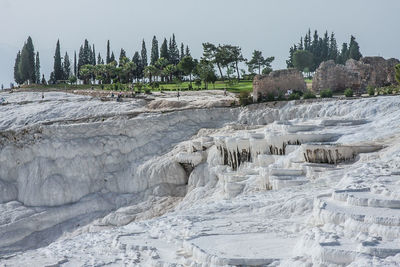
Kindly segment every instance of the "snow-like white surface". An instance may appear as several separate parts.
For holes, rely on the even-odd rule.
[[[126,113],[142,108],[140,103],[101,102],[87,97],[49,93],[49,101],[41,102],[34,93],[17,93],[13,103],[0,107],[12,119],[0,117],[0,124],[5,131],[0,140],[0,237],[0,265],[13,266],[91,266],[95,265],[162,266],[225,266],[250,265],[297,266],[318,265],[385,266],[400,265],[400,216],[398,208],[400,197],[400,97],[383,97],[353,100],[311,102],[302,104],[290,102],[281,108],[263,104],[240,108],[190,109],[165,113],[145,113],[135,116],[118,116],[119,112]],[[344,161],[338,165],[318,164],[305,155],[307,151],[315,158],[325,160],[328,154]],[[95,117],[100,114],[108,117],[104,120],[86,120],[70,121],[78,117]],[[24,118],[31,108],[36,116]],[[58,111],[50,113],[50,106]],[[58,123],[44,123],[58,119]]]

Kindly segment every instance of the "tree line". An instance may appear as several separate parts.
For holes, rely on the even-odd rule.
[[[104,59],[100,53],[96,53],[95,45],[85,39],[79,50],[78,55],[75,51],[72,59],[66,51],[62,57],[60,41],[57,41],[54,57],[54,65],[48,83],[52,84],[63,82],[76,83],[79,79],[85,84],[93,83],[108,84],[120,82],[125,84],[142,81],[146,81],[150,83],[161,82],[179,82],[185,77],[189,79],[191,85],[193,75],[198,80],[203,80],[207,88],[209,83],[213,83],[219,79],[223,80],[227,78],[231,81],[235,75],[238,80],[247,72],[239,68],[239,64],[245,61],[251,74],[269,73],[272,69],[271,64],[275,57],[264,58],[261,51],[254,50],[251,60],[247,60],[242,54],[241,47],[229,44],[217,45],[210,43],[203,43],[203,53],[200,59],[193,58],[188,46],[181,43],[179,48],[174,33],[169,40],[165,37],[160,45],[155,35],[152,40],[149,61],[145,40],[142,41],[141,50],[134,52],[133,57],[129,58],[122,47],[117,58],[111,48],[110,41],[107,41],[106,54]],[[44,77],[40,81],[40,69],[39,52],[35,57],[32,39],[29,37],[22,50],[17,55],[14,76],[15,80],[18,84],[31,83],[47,83]],[[34,69],[34,73],[29,70]],[[29,71],[25,71],[26,67]]]
[[[316,70],[322,62],[329,60],[333,60],[338,64],[345,64],[348,59],[352,59],[359,60],[362,56],[359,45],[354,36],[351,36],[349,43],[344,42],[340,51],[333,31],[329,37],[327,30],[321,38],[316,29],[312,37],[310,28],[305,36],[300,38],[300,42],[292,46],[289,51],[289,58],[286,62],[289,69],[294,67],[302,71],[308,72],[312,72]]]

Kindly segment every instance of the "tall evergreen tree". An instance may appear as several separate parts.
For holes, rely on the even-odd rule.
[[[54,80],[57,81],[59,80],[63,80],[63,75],[62,62],[60,48],[60,43],[58,39],[56,46],[55,54],[54,59],[54,71],[53,69],[54,75]]]
[[[40,84],[41,81],[40,80],[41,75],[40,74],[40,63],[39,52],[36,53],[35,66],[35,75],[36,79],[35,83]]]
[[[122,66],[124,61],[126,57],[126,52],[122,47],[121,49],[119,59],[119,64],[120,68]]]
[[[310,49],[309,45],[309,41],[308,32],[304,38],[304,50],[309,51],[309,47]]]
[[[349,54],[348,47],[347,43],[343,43],[341,51],[338,59],[338,63],[341,64],[345,64],[348,59]]]
[[[154,65],[155,65],[155,64],[159,58],[159,54],[158,41],[156,38],[156,36],[154,36],[152,40],[151,57],[151,63],[149,64]]]
[[[142,65],[142,61],[140,57],[139,52],[135,52],[133,57],[132,60],[132,61],[137,67],[134,71],[134,77],[137,81],[143,77],[143,71],[144,69]]]
[[[293,56],[296,51],[297,51],[297,47],[296,45],[292,45],[294,46],[290,47],[289,54],[289,58],[290,59],[286,60],[287,68],[294,68],[293,61]]]
[[[31,37],[29,36],[27,40],[26,47],[28,54],[28,68],[29,68],[27,80],[29,80],[30,83],[35,83],[36,81],[35,62],[35,55],[33,42]]]
[[[64,57],[63,72],[63,78],[64,80],[68,80],[71,74],[71,69],[70,65],[71,65],[68,53],[66,52]]]
[[[329,58],[329,38],[327,30],[324,35],[324,37],[322,42],[321,53],[321,62],[323,61],[327,61]]]
[[[74,76],[77,77],[77,60],[76,51],[74,51]]]
[[[31,83],[35,83],[36,82],[35,71],[35,56],[33,44],[31,37],[30,38],[29,36],[27,41],[24,45],[20,55],[20,59],[18,67],[18,70],[22,83],[27,82]]]
[[[307,51],[310,51],[311,49],[312,44],[311,35],[311,30],[310,27],[307,34],[308,36],[307,41],[307,45],[308,49],[306,48]]]
[[[169,61],[170,58],[169,55],[167,40],[165,37],[164,40],[161,46],[160,51],[160,57],[163,58],[167,59]]]
[[[358,60],[362,57],[362,53],[361,55],[359,44],[355,41],[355,37],[353,36],[351,36],[351,38],[349,46],[349,58],[352,59]]]
[[[191,56],[191,55],[188,45],[186,45],[185,57],[186,56]]]
[[[330,60],[332,60],[337,61],[338,55],[338,51],[337,42],[334,34],[332,31],[330,38],[329,52],[329,56],[328,56]]]
[[[185,56],[185,50],[184,45],[185,44],[181,43],[180,56],[180,60],[182,60]]]
[[[97,59],[97,64],[99,65],[103,65],[104,63],[102,57],[101,59],[101,55],[99,51]]]
[[[24,82],[21,76],[20,70],[19,65],[20,67],[21,57],[21,51],[18,51],[15,62],[14,69],[14,79],[17,84],[22,84]]]
[[[144,39],[143,39],[142,43],[141,56],[142,64],[145,68],[148,64],[147,56],[147,52],[146,45]]]
[[[107,44],[107,51],[106,60],[106,64],[109,64],[111,62],[110,55],[111,57],[110,52],[110,42],[108,39]]]
[[[110,58],[110,63],[115,62],[116,62],[116,61],[115,57],[114,52],[112,52]]]
[[[177,65],[179,62],[180,57],[179,56],[179,50],[176,41],[174,33],[171,40],[170,38],[169,50],[169,54],[170,60],[168,61],[172,64]]]
[[[83,62],[84,64],[82,65],[87,65],[92,63],[91,54],[92,53],[91,48],[87,39],[86,38],[84,42],[83,53]]]
[[[298,50],[304,50],[303,39],[301,36],[300,43],[298,45]]]
[[[93,43],[92,56],[92,65],[94,65],[95,67],[96,63],[96,57],[95,46]]]
[[[81,46],[79,52],[78,56],[77,73],[77,77],[80,78],[81,74],[80,76],[80,70],[83,65],[85,65],[84,60],[84,50],[83,46]]]

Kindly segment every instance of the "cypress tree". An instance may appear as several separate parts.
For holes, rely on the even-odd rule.
[[[99,51],[97,59],[97,63],[98,65],[102,65],[103,63],[102,64],[103,61],[101,57],[101,55]]]
[[[27,81],[29,76],[28,71],[28,53],[26,47],[26,42],[22,48],[20,60],[18,68],[19,68],[19,72],[21,80],[22,81],[21,84],[26,82]]]
[[[62,63],[61,59],[60,44],[59,40],[58,40],[56,45],[56,49],[54,59],[54,81],[62,80],[64,75],[63,74]]]
[[[151,56],[151,63],[149,64],[154,65],[155,65],[155,64],[159,58],[159,54],[158,41],[156,38],[156,36],[154,36],[152,41]]]
[[[110,58],[110,64],[112,62],[116,62],[114,52],[112,52]]]
[[[362,57],[362,53],[361,55],[359,44],[355,41],[355,37],[353,36],[351,36],[351,38],[349,46],[349,55],[348,57],[352,59],[358,60]]]
[[[77,62],[76,51],[74,51],[74,76],[77,77]]]
[[[297,47],[296,45],[292,45],[294,46],[290,47],[289,54],[289,58],[290,59],[286,60],[287,68],[294,68],[293,61],[293,56],[296,51],[297,51]]]
[[[185,56],[185,54],[184,45],[185,44],[181,43],[180,58],[180,62]]]
[[[124,49],[122,47],[121,49],[119,59],[119,66],[122,66],[122,64],[124,60],[125,57],[126,59],[126,53]]]
[[[92,62],[91,56],[91,52],[92,52],[88,41],[86,38],[84,42],[83,53],[83,65],[91,64]]]
[[[164,40],[161,46],[160,51],[160,57],[163,58],[167,59],[169,62],[170,58],[168,48],[167,40],[165,37]]]
[[[340,55],[339,54],[338,63],[341,64],[345,64],[348,58],[348,47],[347,43],[343,43]]]
[[[95,46],[93,43],[92,56],[92,65],[95,66],[96,64],[96,57]]]
[[[71,72],[70,64],[70,60],[67,52],[66,52],[64,57],[63,72],[64,80],[68,80],[70,76]]]
[[[319,38],[317,30],[315,30],[313,37],[313,38],[310,49],[311,51],[314,55],[315,57],[315,55],[317,51],[316,51],[318,48],[318,40]]]
[[[27,81],[28,79],[30,83],[35,83],[37,79],[36,80],[35,63],[35,58],[34,47],[33,42],[31,37],[29,36],[27,40],[26,46],[28,54],[28,74]]]
[[[304,38],[304,50],[309,51],[309,43],[308,34],[306,34],[306,36]]]
[[[173,33],[172,39],[170,39],[169,51],[170,63],[176,65],[179,63],[179,50],[176,43],[175,35]]]
[[[191,56],[191,55],[188,45],[186,47],[186,56]]]
[[[311,44],[312,41],[311,40],[311,31],[309,27],[308,34],[307,43],[308,51],[311,51],[312,42]]]
[[[330,38],[329,55],[329,59],[332,60],[337,61],[338,55],[338,51],[337,42],[334,34],[332,31]]]
[[[35,83],[36,82],[35,69],[35,56],[33,44],[31,37],[30,38],[29,36],[27,41],[24,45],[20,55],[20,61],[18,66],[18,70],[22,83],[27,82],[31,83]]]
[[[40,74],[40,63],[39,52],[36,53],[35,68],[35,75],[36,79],[35,83],[40,84],[40,79],[41,75]]]
[[[298,45],[298,50],[304,50],[303,39],[301,36],[300,43]]]
[[[81,68],[84,64],[84,57],[83,46],[81,46],[79,52],[78,62],[77,67],[77,77],[80,78],[80,70]]]
[[[137,67],[134,72],[134,77],[137,81],[143,77],[143,71],[144,69],[142,65],[142,61],[140,57],[139,52],[135,52],[133,58],[132,57],[132,62],[134,62]]]
[[[324,37],[322,41],[321,48],[321,62],[324,61],[328,60],[329,54],[329,38],[327,30],[324,35]]]
[[[15,62],[14,69],[14,79],[17,84],[21,84],[25,81],[23,81],[21,76],[20,69],[21,55],[21,51],[18,51]]]
[[[147,51],[144,39],[142,42],[141,58],[142,60],[142,66],[146,67],[148,64],[147,55]]]
[[[110,53],[110,42],[108,39],[107,44],[107,51],[106,60],[106,64],[109,64],[111,62]]]

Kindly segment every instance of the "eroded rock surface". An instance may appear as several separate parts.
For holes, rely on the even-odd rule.
[[[330,89],[333,91],[343,91],[348,88],[358,91],[365,91],[367,86],[380,87],[395,84],[397,84],[394,68],[400,61],[393,58],[386,60],[381,57],[365,57],[357,61],[353,59],[348,60],[345,65],[335,64],[334,60],[331,60],[321,63],[313,78],[313,90],[317,92],[326,89]]]
[[[295,69],[287,69],[283,70],[272,71],[269,75],[258,75],[254,77],[253,84],[253,100],[257,103],[258,99],[265,98],[268,94],[272,94],[276,96],[280,93],[285,94],[289,90],[306,91],[306,83],[304,82],[304,78],[301,72]]]

